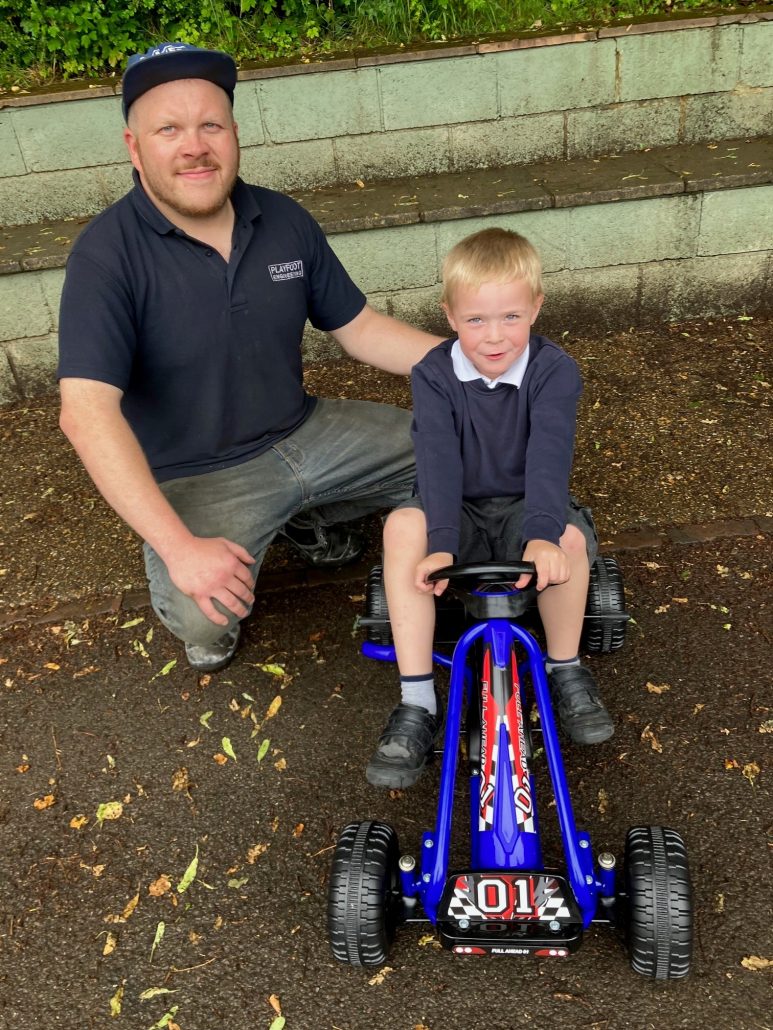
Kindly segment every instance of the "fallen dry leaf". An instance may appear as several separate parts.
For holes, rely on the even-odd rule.
[[[281,1005],[279,997],[275,994],[271,994],[268,999],[270,1005],[277,1015],[281,1015]]]
[[[23,763],[18,766],[14,769],[18,773],[23,774],[29,771],[30,767],[29,763]]]
[[[302,834],[304,830],[304,823],[301,822],[296,825],[292,832],[292,836],[295,838],[299,838]]]
[[[172,789],[175,791],[183,791],[188,792],[190,787],[189,774],[186,767],[182,767],[173,773],[172,780]]]
[[[117,937],[112,933],[108,933],[106,939],[102,952],[103,956],[108,956],[115,951],[117,944]]]
[[[162,874],[148,886],[148,892],[151,896],[160,897],[171,889],[171,881],[167,875]]]
[[[254,864],[257,858],[264,854],[268,850],[269,844],[258,843],[249,848],[247,852],[247,860],[250,864]]]
[[[273,764],[278,771],[283,771],[287,769],[287,764],[286,760],[283,757]]]
[[[771,968],[773,968],[773,959],[770,959],[752,955],[745,957],[741,960],[741,964],[744,968],[755,971],[759,971]]]
[[[648,724],[642,732],[641,737],[641,741],[648,741],[652,749],[661,754],[663,750],[662,746]]]
[[[214,761],[220,765],[224,765],[228,760],[226,756],[222,753],[218,753],[213,756]]]
[[[269,706],[264,717],[264,722],[276,716],[282,704],[282,699],[281,695],[277,695],[272,701]]]
[[[104,921],[113,924],[126,922],[136,908],[139,901],[139,891],[127,904],[120,915],[114,915],[110,914],[105,917]]]
[[[70,828],[78,830],[88,824],[89,818],[82,814],[72,817],[69,823]]]
[[[603,788],[598,791],[598,811],[602,814],[606,813],[608,807],[608,803],[609,799],[607,793]]]
[[[97,821],[100,827],[105,820],[111,821],[119,819],[123,812],[123,804],[117,800],[112,802],[104,803],[99,805],[96,814]]]
[[[671,686],[668,684],[657,684],[647,681],[646,685],[646,689],[651,693],[657,694],[661,694],[671,689]]]
[[[55,795],[49,794],[40,798],[36,798],[33,802],[33,806],[36,810],[41,811],[53,806],[56,802]]]
[[[393,967],[383,966],[381,970],[368,980],[369,985],[373,986],[382,984],[387,976],[394,971]]]
[[[750,762],[743,767],[742,774],[750,783],[752,787],[755,785],[755,781],[761,770],[759,766],[756,762]]]

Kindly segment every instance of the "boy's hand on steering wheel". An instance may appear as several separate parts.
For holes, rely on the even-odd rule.
[[[423,593],[432,593],[436,596],[440,596],[445,590],[448,584],[448,580],[441,580],[433,583],[427,582],[427,576],[436,570],[453,564],[454,560],[453,554],[446,552],[435,552],[420,561],[416,568],[414,584],[417,590]]]
[[[531,540],[527,544],[523,554],[523,561],[529,561],[534,563],[537,576],[535,585],[538,592],[550,585],[564,583],[569,579],[570,571],[569,561],[564,551],[557,545],[545,540]],[[516,588],[523,589],[529,582],[529,576],[523,575],[515,584]]]

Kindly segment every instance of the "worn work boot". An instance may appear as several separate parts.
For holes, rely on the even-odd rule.
[[[238,623],[234,628],[226,632],[220,639],[209,645],[184,644],[187,659],[192,668],[203,673],[209,673],[218,671],[226,667],[232,659],[237,649],[240,636],[240,626]]]
[[[614,724],[600,698],[598,688],[590,671],[578,663],[571,666],[555,668],[547,675],[552,702],[562,729],[574,743],[585,745],[600,743],[610,738],[614,731]]]
[[[306,513],[290,519],[278,533],[291,543],[306,562],[315,567],[337,568],[353,562],[359,558],[364,549],[364,541],[359,533],[342,525],[325,526],[314,521]]]
[[[443,723],[443,709],[439,697],[437,714],[433,715],[426,709],[416,705],[401,703],[391,712],[376,751],[366,767],[366,778],[373,786],[400,789],[411,786],[418,780],[426,765],[428,758],[434,749],[434,743]]]

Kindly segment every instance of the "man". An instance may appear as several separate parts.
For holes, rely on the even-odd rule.
[[[350,356],[394,373],[405,374],[438,340],[373,310],[337,260],[317,223],[288,196],[244,183],[238,176],[239,144],[232,108],[237,69],[229,55],[181,44],[165,44],[130,58],[123,79],[124,137],[134,169],[134,189],[95,219],[77,241],[68,262],[60,319],[61,425],[104,498],[142,538],[153,606],[163,623],[185,642],[189,663],[202,672],[224,668],[237,649],[240,621],[251,611],[256,576],[267,547],[279,531],[293,535],[310,560],[329,565],[350,560],[359,553],[355,536],[330,525],[396,504],[409,494],[414,474],[408,413],[386,405],[311,398],[302,386],[301,341],[305,320],[332,334]]]

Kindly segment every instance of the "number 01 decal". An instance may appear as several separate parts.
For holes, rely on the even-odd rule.
[[[502,918],[511,918],[515,916],[523,916],[536,915],[534,903],[533,884],[531,878],[501,877],[482,877],[475,882],[475,896],[476,906],[482,914],[489,916],[498,916]]]

